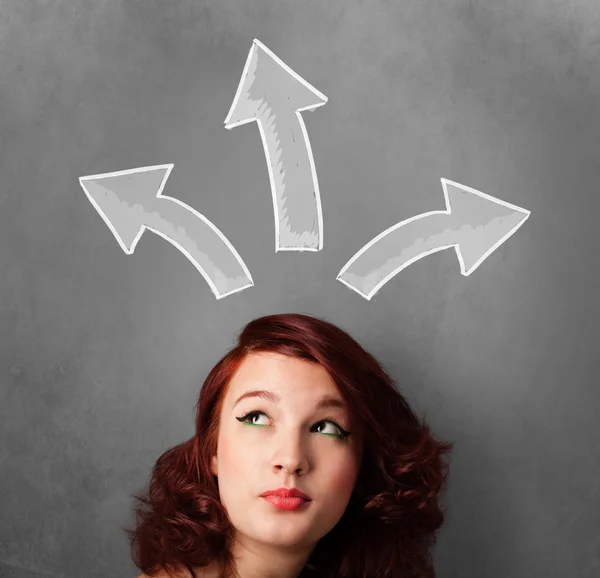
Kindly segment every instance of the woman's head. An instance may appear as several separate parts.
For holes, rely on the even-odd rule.
[[[203,383],[197,408],[195,437],[167,452],[156,462],[148,498],[138,498],[151,508],[148,512],[137,509],[141,521],[133,535],[136,563],[145,573],[161,568],[204,566],[219,560],[227,573],[236,568],[230,551],[236,541],[306,554],[322,576],[365,576],[379,572],[384,576],[399,576],[410,571],[419,577],[434,576],[428,550],[444,517],[437,500],[448,474],[440,456],[450,451],[452,445],[435,441],[425,424],[418,420],[381,365],[343,330],[323,320],[303,314],[279,314],[254,319],[242,329],[235,347],[216,364]],[[266,490],[294,487],[309,495],[313,500],[296,512],[280,511],[259,495]],[[322,400],[328,400],[327,407],[317,407]]]
[[[216,452],[211,458],[211,471],[217,478],[220,498],[236,531],[236,538],[250,548],[254,544],[294,550],[309,555],[316,543],[336,525],[342,516],[350,499],[362,460],[362,448],[360,432],[335,384],[323,366],[314,362],[278,353],[255,351],[244,357],[221,396],[222,402],[218,425],[218,440]],[[280,510],[260,495],[265,492],[280,488],[296,488],[312,498],[295,511]]]

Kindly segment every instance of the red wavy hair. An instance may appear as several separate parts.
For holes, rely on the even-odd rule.
[[[216,479],[210,471],[210,458],[216,453],[220,411],[228,384],[244,357],[251,352],[276,352],[318,363],[327,370],[353,414],[364,426],[365,451],[354,493],[343,516],[335,527],[318,542],[301,576],[316,575],[322,578],[435,578],[431,550],[435,544],[437,531],[445,521],[445,511],[440,502],[446,487],[449,469],[441,457],[452,450],[453,443],[436,440],[422,419],[417,417],[384,368],[347,333],[327,321],[303,314],[275,314],[250,321],[239,333],[237,344],[211,370],[201,389],[197,406],[195,435],[187,441],[170,449],[157,459],[146,494],[133,496],[139,503],[136,508],[136,529],[123,529],[129,536],[133,561],[147,576],[163,571],[176,573],[184,567],[196,578],[193,567],[204,567],[214,561],[221,562],[222,578],[237,575],[229,549],[234,537],[234,530],[220,501]]]

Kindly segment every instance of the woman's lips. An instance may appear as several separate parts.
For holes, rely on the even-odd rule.
[[[291,511],[301,509],[311,502],[300,498],[292,498],[294,497],[286,498],[281,496],[275,495],[270,495],[262,497],[269,502],[278,509]]]

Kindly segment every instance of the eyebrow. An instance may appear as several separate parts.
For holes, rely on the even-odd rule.
[[[279,396],[272,392],[264,390],[253,390],[245,393],[238,397],[233,406],[234,407],[241,401],[246,398],[254,397],[258,397],[277,404],[280,400]],[[347,407],[343,400],[337,397],[325,396],[318,401],[315,407],[315,411],[322,408],[337,408],[346,409]]]

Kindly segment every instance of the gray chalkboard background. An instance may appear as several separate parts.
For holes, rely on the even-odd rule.
[[[328,2],[193,0],[3,0],[0,9],[0,576],[15,578],[136,576],[121,526],[131,522],[132,494],[142,489],[159,454],[193,434],[193,408],[203,379],[246,321],[263,314],[295,310],[323,317],[349,331],[388,368],[415,409],[426,414],[435,434],[453,441],[447,520],[434,553],[439,578],[592,578],[600,575],[600,411],[598,220],[600,216],[600,9],[596,1],[332,0]],[[256,122],[227,130],[223,127],[254,37],[330,99],[325,106],[303,114],[316,164],[323,209],[324,244],[321,252],[275,252],[274,214],[265,156]],[[239,251],[254,278],[255,286],[217,301],[200,272],[170,243],[147,229],[132,255],[126,255],[81,188],[78,177],[166,163],[175,164],[163,194],[178,198],[210,219]],[[528,221],[469,276],[463,276],[453,248],[418,260],[387,282],[369,302],[335,278],[351,256],[384,229],[417,214],[444,209],[442,176],[531,211]]]

